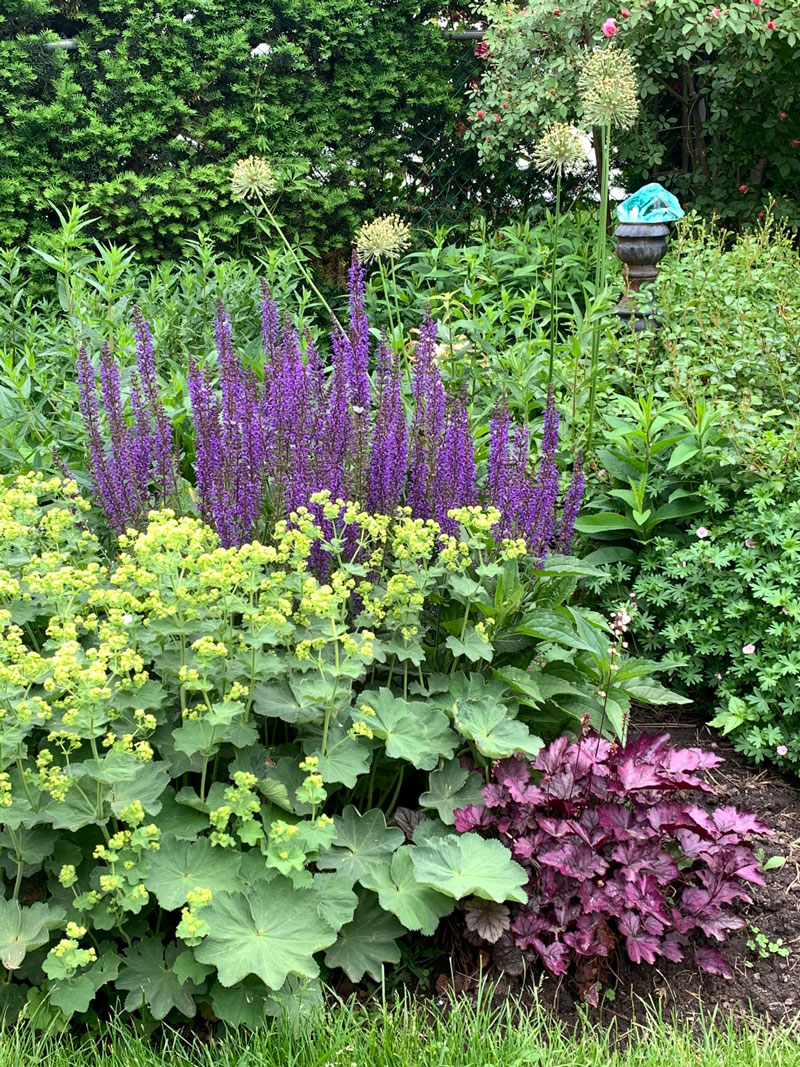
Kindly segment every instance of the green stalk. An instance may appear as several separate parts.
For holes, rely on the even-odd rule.
[[[560,218],[561,183],[562,177],[560,166],[557,171],[556,184],[555,213],[553,245],[551,264],[550,291],[550,346],[548,376],[548,392],[553,383],[555,350],[556,344],[556,276],[558,257]]]
[[[393,345],[395,330],[395,323],[392,306],[392,302],[389,298],[388,289],[388,278],[383,260],[379,258],[378,263],[387,310],[389,322],[391,340]]]
[[[610,126],[607,122],[601,129],[601,193],[596,252],[595,291],[595,300],[606,284],[606,233],[609,193],[610,145]],[[593,326],[590,374],[589,418],[586,439],[586,451],[590,450],[592,445],[599,357],[601,324],[596,320]]]
[[[316,285],[308,269],[302,262],[286,236],[282,228],[275,218],[269,207],[259,193],[258,199],[261,206],[266,213],[274,229],[279,235],[293,260],[310,287],[326,309],[334,323],[341,328],[339,321],[329,304]],[[252,215],[265,233],[269,232],[257,212],[251,208]]]

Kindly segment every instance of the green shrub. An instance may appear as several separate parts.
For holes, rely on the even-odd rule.
[[[268,155],[283,180],[277,211],[291,232],[320,249],[346,247],[364,213],[388,202],[401,190],[412,152],[408,130],[436,129],[444,153],[453,107],[448,50],[439,29],[426,21],[438,7],[429,3],[314,0],[310,3],[208,0],[194,8],[182,0],[81,0],[70,4],[25,0],[6,16],[0,51],[0,245],[23,242],[47,229],[53,220],[46,203],[87,202],[97,216],[96,233],[104,239],[134,244],[147,259],[178,254],[182,241],[202,227],[228,248],[252,242],[253,227],[240,234],[242,211],[228,195],[231,162],[250,153]],[[49,49],[47,44],[66,36],[78,42],[75,50]],[[262,54],[250,54],[259,44],[268,46]]]
[[[757,762],[767,759],[800,772],[800,656],[797,649],[800,632],[800,569],[800,485],[795,475],[788,479],[773,478],[751,487],[732,504],[716,515],[712,507],[696,516],[693,530],[679,537],[657,537],[641,556],[641,569],[634,586],[641,610],[634,623],[641,647],[660,655],[667,649],[681,664],[674,673],[688,691],[703,687],[710,694],[717,713],[711,724],[730,735],[735,747]]]
[[[670,701],[673,696],[648,677],[659,665],[621,657],[605,621],[566,606],[580,575],[595,573],[572,558],[553,557],[537,568],[520,542],[493,543],[491,530],[499,514],[473,509],[453,513],[462,522],[460,538],[445,537],[433,522],[367,515],[350,505],[327,539],[306,512],[276,527],[274,543],[222,549],[212,531],[194,519],[154,511],[146,530],[122,537],[112,558],[101,552],[75,484],[28,474],[0,492],[2,635],[0,639],[0,855],[6,893],[0,900],[0,959],[8,971],[3,1005],[60,1025],[68,1015],[109,1004],[163,1018],[173,1010],[191,1017],[202,1003],[225,1021],[254,1024],[287,1003],[295,1010],[318,1000],[320,969],[340,968],[355,982],[400,959],[397,941],[407,930],[429,935],[463,897],[524,900],[524,873],[499,844],[453,834],[454,810],[476,800],[493,761],[516,752],[535,754],[547,737],[585,721],[624,732],[630,700]],[[310,561],[327,560],[328,581],[316,579]],[[322,502],[325,515],[335,520],[342,506]]]
[[[615,159],[629,187],[659,179],[700,210],[734,220],[753,220],[767,199],[776,198],[779,213],[797,228],[800,184],[800,105],[796,85],[796,50],[800,34],[800,14],[795,0],[771,0],[766,6],[747,0],[730,0],[715,18],[705,0],[656,0],[630,4],[626,17],[602,0],[573,0],[558,7],[550,0],[534,0],[518,5],[486,0],[481,9],[490,26],[482,46],[486,54],[486,72],[470,96],[470,131],[482,158],[530,156],[548,122],[582,120],[582,109],[575,89],[585,53],[604,42],[601,28],[610,15],[617,17],[613,45],[629,49],[639,67],[642,116],[635,129],[615,135]]]

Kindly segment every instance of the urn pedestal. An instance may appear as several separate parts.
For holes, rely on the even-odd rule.
[[[617,242],[615,252],[624,265],[623,276],[625,283],[625,292],[615,310],[621,321],[629,325],[632,319],[636,331],[659,325],[651,298],[645,299],[639,296],[641,286],[656,279],[658,272],[658,265],[666,253],[669,227],[665,222],[649,223],[620,222],[615,231]]]

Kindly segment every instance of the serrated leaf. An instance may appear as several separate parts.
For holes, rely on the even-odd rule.
[[[145,881],[146,888],[154,892],[161,906],[168,910],[179,908],[186,902],[188,893],[196,887],[212,890],[212,898],[218,894],[234,892],[240,888],[238,877],[240,854],[227,849],[215,848],[208,839],[202,838],[194,842],[179,841],[175,838],[165,837],[161,842],[161,848],[152,855],[150,871]]]
[[[22,963],[27,953],[48,943],[50,935],[49,931],[60,923],[64,916],[64,910],[59,907],[52,907],[43,903],[35,903],[28,907],[21,907],[18,901],[0,899],[0,961],[7,970],[16,970]]]
[[[139,762],[137,771],[131,778],[117,783],[111,789],[109,799],[114,814],[118,816],[122,810],[138,799],[146,812],[151,815],[158,815],[161,810],[161,797],[170,782],[169,764],[165,762],[157,762],[143,763]]]
[[[172,965],[182,950],[173,945],[165,951],[161,940],[154,937],[134,943],[124,954],[125,964],[117,980],[117,985],[122,989],[129,990],[125,1003],[126,1011],[136,1011],[145,1002],[155,1018],[162,1019],[174,1008],[190,1018],[196,1014],[196,1006],[192,994],[197,988],[191,981],[182,982]]]
[[[374,736],[384,741],[387,755],[392,759],[403,759],[413,764],[417,769],[432,770],[441,755],[449,759],[453,754],[457,739],[453,735],[446,716],[428,702],[418,701],[411,702],[395,696],[386,687],[379,690],[362,693],[359,703],[372,709],[375,715],[363,715],[363,720],[373,732]]]
[[[395,917],[383,910],[374,894],[362,892],[359,896],[359,904],[353,920],[343,927],[336,942],[325,954],[326,966],[342,968],[352,982],[360,982],[366,972],[377,981],[381,980],[384,963],[398,963],[401,955],[395,940],[406,932]]]
[[[465,908],[465,921],[468,930],[476,934],[481,938],[491,944],[495,944],[510,927],[510,912],[507,906],[490,900],[482,900],[474,897]]]
[[[334,724],[329,731],[325,755],[315,747],[315,742],[309,740],[304,747],[305,754],[314,756],[319,760],[317,770],[326,784],[340,783],[351,789],[355,788],[358,778],[369,771],[372,753],[368,744],[364,739],[351,738],[341,724]]]
[[[463,639],[450,636],[446,639],[445,645],[452,653],[455,658],[463,656],[472,663],[482,661],[491,662],[494,652],[492,644],[476,630],[473,625],[466,629]]]
[[[333,929],[338,931],[342,926],[352,920],[358,903],[358,898],[352,887],[350,880],[345,876],[332,873],[316,873],[313,879],[313,887],[318,896],[318,913]]]
[[[440,892],[457,900],[472,896],[493,900],[499,903],[509,900],[524,904],[528,898],[523,888],[529,878],[524,869],[512,860],[509,851],[499,841],[483,839],[475,833],[460,835],[451,834],[412,849],[412,859],[417,882],[434,887]]]
[[[100,988],[110,982],[116,980],[119,972],[120,958],[114,950],[105,952],[87,971],[50,984],[48,993],[50,1002],[61,1010],[67,1016],[88,1010],[92,1000]]]
[[[457,702],[454,717],[454,724],[461,734],[473,742],[480,753],[491,759],[504,758],[518,752],[534,756],[544,747],[542,740],[530,734],[524,723],[510,718],[504,705],[485,700]]]
[[[451,913],[455,905],[453,899],[417,882],[411,857],[412,847],[404,846],[393,855],[390,868],[385,866],[375,868],[362,879],[362,884],[377,893],[381,907],[396,916],[406,929],[418,931],[427,936],[434,934],[441,918]]]
[[[448,825],[453,825],[455,818],[455,810],[475,804],[481,804],[483,779],[479,773],[465,770],[456,758],[448,761],[440,768],[432,772],[429,777],[429,789],[420,796],[420,803],[423,807],[436,809],[442,822]]]
[[[350,805],[335,819],[337,834],[336,842],[318,858],[317,866],[323,870],[332,870],[346,876],[352,885],[375,866],[388,865],[392,853],[404,843],[404,833],[398,828],[388,828],[383,812],[373,809],[361,816],[354,806]]]
[[[313,954],[333,944],[337,934],[318,912],[319,897],[312,889],[296,889],[288,879],[280,876],[269,883],[258,882],[249,889],[247,895],[238,893],[216,897],[202,914],[211,931],[195,952],[197,961],[216,965],[221,985],[231,986],[254,973],[272,990],[280,989],[290,974],[314,978],[320,973]]]

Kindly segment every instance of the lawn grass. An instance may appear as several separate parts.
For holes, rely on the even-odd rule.
[[[786,1027],[770,1029],[760,1024],[671,1024],[644,1012],[641,1022],[621,1038],[613,1026],[584,1025],[579,1034],[535,1008],[523,1010],[509,1001],[501,1008],[459,999],[441,1010],[413,1000],[396,1000],[394,1005],[374,1012],[346,1005],[328,1009],[314,1020],[295,1025],[281,1024],[260,1032],[218,1032],[209,1040],[174,1032],[143,1039],[123,1024],[110,1027],[104,1035],[40,1037],[19,1026],[0,1035],[0,1067],[216,1067],[793,1067],[800,1064],[800,1045],[796,1031]]]

